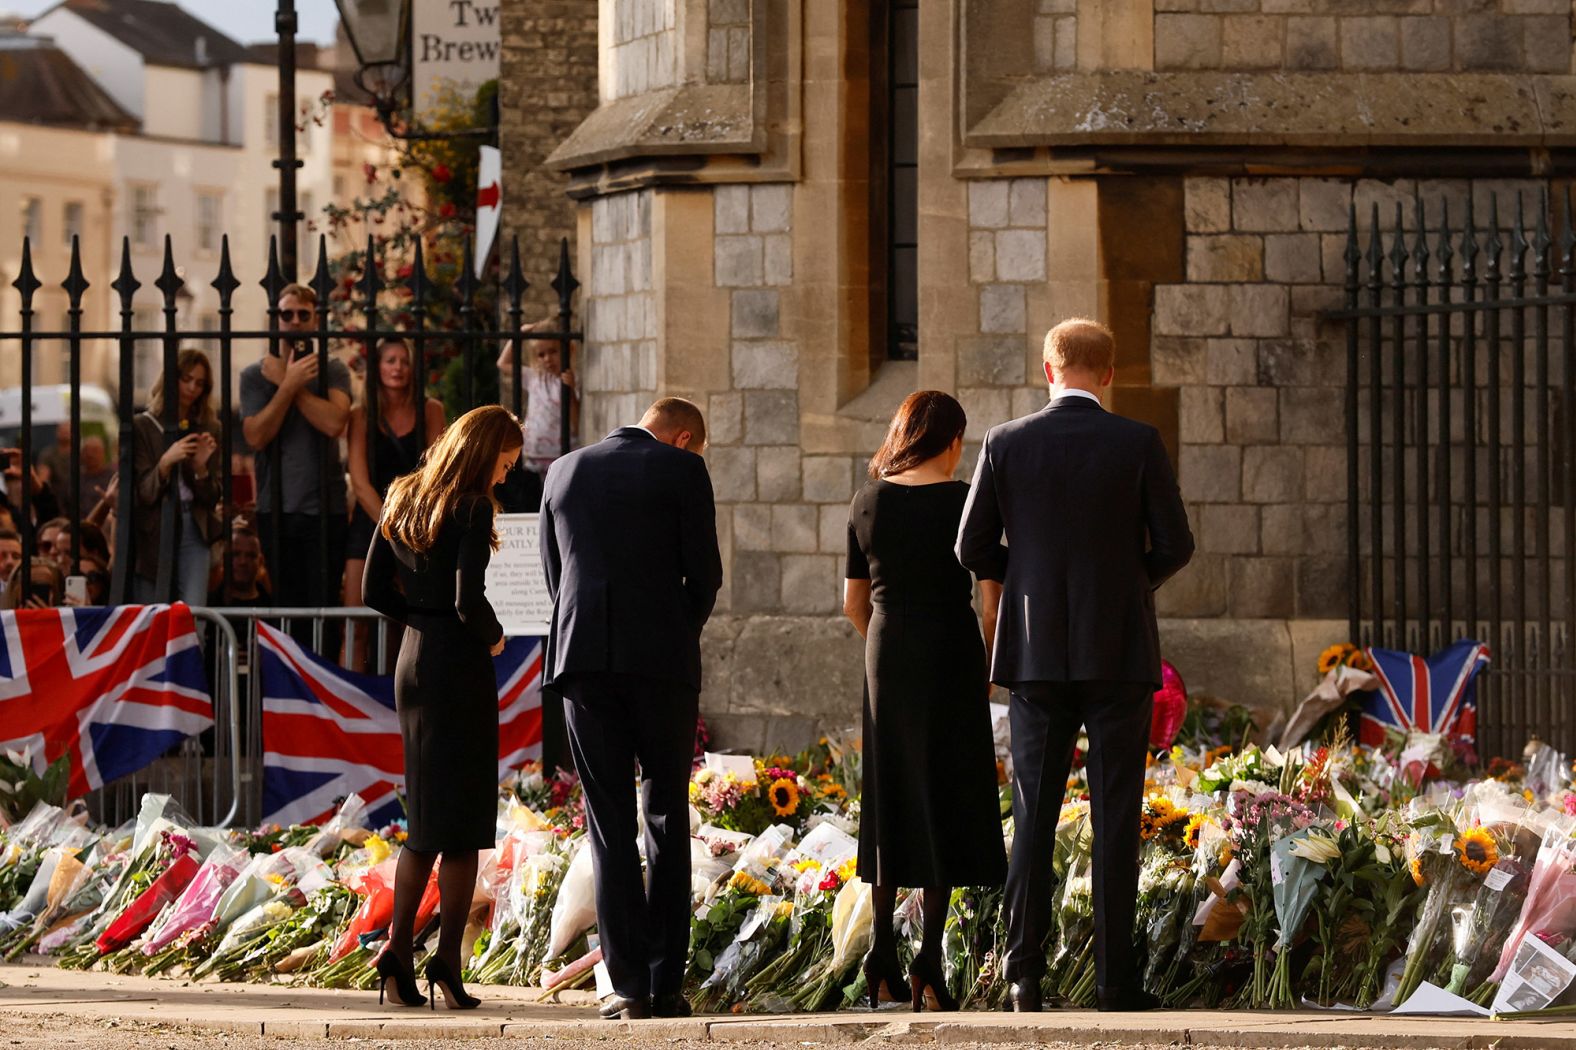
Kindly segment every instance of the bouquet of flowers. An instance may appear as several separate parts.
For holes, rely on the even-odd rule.
[[[794,903],[779,896],[767,894],[759,897],[755,908],[741,926],[735,939],[716,958],[712,971],[693,995],[693,1005],[697,1011],[714,1012],[744,999],[751,984],[788,935]]]

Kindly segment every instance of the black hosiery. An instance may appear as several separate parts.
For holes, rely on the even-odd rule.
[[[412,963],[413,954],[414,924],[421,901],[424,895],[437,854],[416,851],[407,847],[401,848],[396,865],[393,912],[388,932],[388,949],[396,959],[408,965]],[[474,858],[471,874],[474,880]]]
[[[924,888],[922,898],[923,928],[922,943],[919,954],[936,963],[941,961],[942,942],[951,894],[951,886],[932,886]]]
[[[872,886],[872,953],[879,958],[895,957],[895,941],[893,925],[893,918],[898,887],[894,885],[878,885]]]
[[[457,976],[461,973],[461,954],[462,944],[474,895],[478,865],[478,851],[444,852],[437,879],[440,894],[439,917],[440,921],[439,940],[436,955],[450,966],[451,972]]]

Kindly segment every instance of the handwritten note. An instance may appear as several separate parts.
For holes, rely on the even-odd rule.
[[[507,636],[539,637],[546,634],[550,623],[552,606],[540,557],[538,535],[538,514],[503,514],[494,520],[501,543],[500,549],[493,554],[487,573],[487,595]]]

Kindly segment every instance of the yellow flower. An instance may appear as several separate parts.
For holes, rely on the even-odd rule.
[[[1534,793],[1529,789],[1524,789],[1522,795],[1527,802],[1532,803],[1536,801]]]
[[[803,873],[811,871],[819,871],[822,866],[819,861],[813,858],[803,858],[803,859],[793,862],[791,866],[796,872]]]
[[[1491,834],[1482,827],[1475,827],[1463,832],[1456,844],[1461,864],[1468,870],[1480,875],[1485,875],[1494,868],[1499,858],[1496,844]]]
[[[1426,877],[1423,872],[1420,857],[1415,857],[1411,859],[1409,866],[1412,878],[1414,882],[1417,886],[1423,886],[1426,881]]]
[[[1200,843],[1200,836],[1202,829],[1206,824],[1211,822],[1208,816],[1203,813],[1194,813],[1189,819],[1183,833],[1184,841],[1188,848],[1196,850]]]
[[[840,799],[846,798],[846,790],[839,784],[832,783],[824,786],[821,792],[823,797],[827,798]]]
[[[841,865],[837,870],[837,874],[841,883],[846,883],[857,875],[857,858],[851,858]]]
[[[797,811],[800,800],[798,787],[792,780],[782,779],[773,782],[768,792],[768,797],[773,807],[775,813],[779,816],[791,816]]]
[[[758,896],[769,894],[770,888],[767,884],[744,871],[737,871],[730,880],[730,886],[745,893]]]
[[[368,852],[369,864],[374,866],[388,858],[392,851],[388,842],[378,835],[374,834],[368,837],[365,843],[365,847]]]

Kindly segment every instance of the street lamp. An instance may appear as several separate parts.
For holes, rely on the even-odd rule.
[[[370,96],[379,121],[391,137],[407,141],[440,140],[475,137],[492,137],[496,131],[496,110],[492,127],[468,129],[440,133],[415,130],[408,124],[396,119],[401,106],[402,96],[409,80],[411,0],[335,0],[348,38],[356,57],[358,68],[353,77],[356,84]]]

